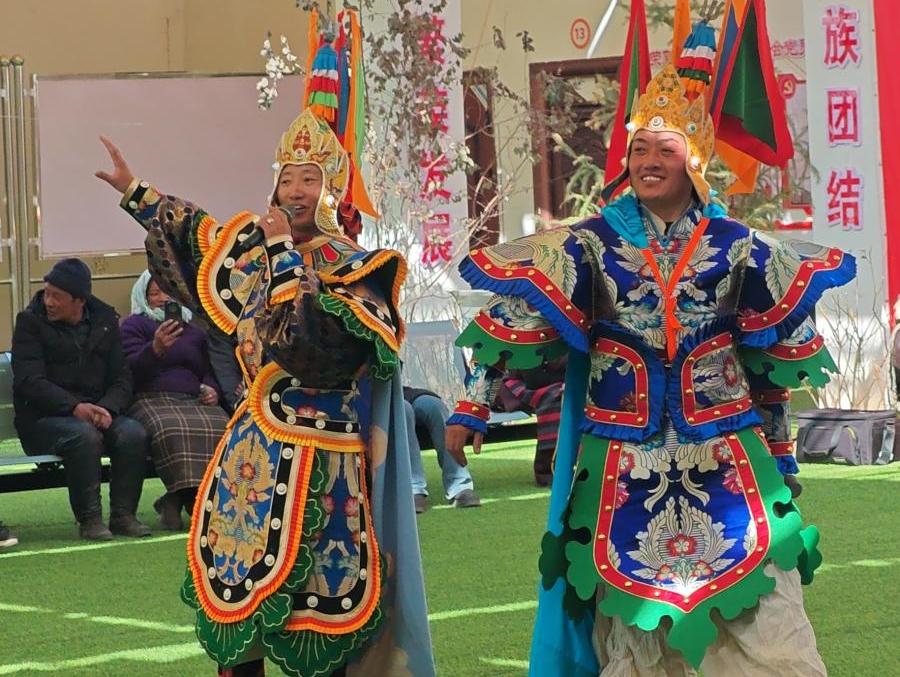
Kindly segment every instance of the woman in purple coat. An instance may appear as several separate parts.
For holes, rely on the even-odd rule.
[[[206,333],[190,324],[191,312],[181,308],[181,321],[165,318],[163,307],[170,299],[146,270],[138,279],[132,290],[132,314],[125,319],[121,327],[122,344],[133,374],[135,401],[128,414],[143,423],[151,439],[151,452],[157,471],[168,491],[154,503],[164,529],[177,530],[182,529],[181,510],[191,511],[199,484],[228,422],[228,417],[219,405],[218,387],[210,367]]]

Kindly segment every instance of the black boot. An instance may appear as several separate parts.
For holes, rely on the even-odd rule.
[[[137,538],[150,536],[152,532],[148,527],[141,522],[133,515],[118,515],[110,517],[109,530],[114,534]]]
[[[160,516],[160,524],[163,529],[171,531],[181,531],[183,527],[181,516],[181,504],[180,495],[173,493],[166,493],[158,498],[154,503],[153,507]]]
[[[96,516],[87,518],[79,522],[79,534],[82,539],[98,541],[108,541],[113,539],[113,534],[104,524],[101,516]]]

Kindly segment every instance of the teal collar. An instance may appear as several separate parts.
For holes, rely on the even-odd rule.
[[[647,228],[642,217],[642,208],[634,193],[627,193],[601,209],[601,215],[611,228],[617,232],[622,239],[641,249],[647,248],[649,244],[647,233]],[[726,212],[718,205],[712,202],[702,210],[702,215],[709,218],[714,218],[726,216]],[[695,204],[685,214],[697,214],[699,210],[699,205]],[[697,219],[693,218],[692,224],[696,223]]]

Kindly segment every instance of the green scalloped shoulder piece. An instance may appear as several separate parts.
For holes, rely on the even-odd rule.
[[[785,388],[796,388],[802,386],[805,377],[809,384],[815,387],[822,387],[830,381],[829,373],[837,373],[838,369],[827,349],[823,348],[814,355],[808,358],[799,360],[783,360],[766,353],[762,349],[741,349],[741,359],[744,365],[755,374],[760,376],[765,375],[773,384]]]
[[[598,611],[607,616],[617,616],[626,624],[648,632],[656,629],[667,616],[673,625],[667,636],[669,645],[683,654],[688,662],[698,668],[709,645],[715,641],[717,630],[709,615],[715,609],[727,620],[735,619],[743,610],[754,608],[761,596],[770,593],[775,587],[775,580],[764,573],[765,560],[745,576],[739,583],[719,592],[687,613],[670,605],[633,595],[607,584],[606,597],[598,604]],[[569,524],[572,529],[587,528],[592,533],[586,544],[570,541],[566,546],[566,554],[569,561],[568,580],[582,600],[591,599],[602,580],[595,564],[593,552],[597,517],[605,464],[611,441],[585,435],[572,493]],[[800,516],[796,510],[783,510],[791,501],[790,490],[786,487],[773,459],[751,428],[737,433],[752,467],[769,521],[771,536],[768,556],[780,569],[789,570],[797,567],[804,550]]]
[[[539,366],[545,362],[561,356],[568,351],[564,341],[560,338],[541,344],[519,344],[506,342],[486,332],[473,321],[464,330],[456,340],[456,345],[462,347],[468,347],[473,349],[475,359],[478,363],[490,366],[496,364],[505,358],[505,367],[512,369],[531,369]]]
[[[284,673],[293,677],[326,677],[353,658],[360,650],[379,630],[383,619],[382,608],[380,602],[369,619],[359,630],[340,635],[330,635],[308,630],[293,632],[271,632],[263,634],[262,641],[267,650],[268,657],[280,667]],[[380,558],[382,577],[386,572],[384,559]]]
[[[356,317],[348,306],[335,298],[324,293],[318,293],[317,302],[324,312],[340,318],[350,334],[356,337],[372,343],[375,349],[375,363],[370,366],[370,372],[373,377],[380,380],[389,380],[399,368],[399,356],[385,342],[377,333],[367,327]]]

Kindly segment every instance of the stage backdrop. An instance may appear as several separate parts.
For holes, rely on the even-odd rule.
[[[272,162],[280,136],[300,110],[301,78],[292,77],[279,84],[280,95],[271,109],[263,112],[256,105],[256,75],[151,77],[36,78],[36,128],[39,158],[39,224],[41,256],[54,257],[75,254],[109,254],[143,249],[143,230],[119,208],[115,191],[92,175],[98,169],[112,167],[98,136],[104,134],[120,147],[133,172],[166,192],[193,200],[223,222],[240,210],[264,211],[273,183]]]

